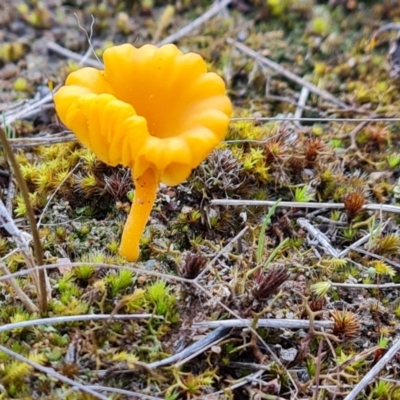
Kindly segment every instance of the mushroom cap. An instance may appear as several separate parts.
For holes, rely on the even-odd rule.
[[[187,178],[193,169],[200,164],[225,136],[231,112],[231,102],[225,93],[226,89],[224,82],[217,74],[208,72],[206,64],[200,55],[193,53],[184,54],[174,45],[170,44],[159,47],[152,45],[144,45],[138,49],[129,43],[109,48],[104,53],[104,70],[86,67],[71,73],[68,77],[65,85],[58,90],[54,97],[56,110],[62,122],[76,134],[81,143],[90,148],[101,161],[113,166],[119,164],[132,168],[134,177],[138,178],[149,168],[155,170],[160,181],[168,185],[177,185]]]

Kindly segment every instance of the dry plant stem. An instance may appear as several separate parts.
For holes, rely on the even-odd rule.
[[[368,251],[358,247],[357,247],[353,249],[353,250],[365,255],[381,260],[388,264],[393,266],[398,269],[400,269],[400,264],[393,261],[387,258]]]
[[[25,363],[42,372],[48,376],[54,378],[78,388],[80,390],[93,396],[98,399],[104,400],[108,400],[108,398],[102,395],[80,383],[66,377],[60,374],[51,368],[45,367],[28,359],[28,358],[24,357],[17,353],[1,345],[0,346],[0,351],[5,353],[9,355],[20,361]]]
[[[309,89],[303,86],[301,91],[299,99],[296,110],[294,116],[294,118],[296,118],[299,120],[301,119],[309,94]],[[299,126],[301,125],[299,121],[296,122]]]
[[[36,260],[39,265],[43,265],[43,250],[42,248],[34,214],[30,202],[28,189],[18,164],[11,147],[8,142],[5,131],[0,126],[0,139],[16,179],[24,201],[32,233],[35,253]],[[45,271],[39,271],[38,273],[39,281],[39,285],[35,288],[38,292],[39,302],[39,307],[41,312],[47,312],[47,304],[46,275]]]
[[[318,400],[319,389],[319,377],[321,369],[321,362],[322,364],[321,355],[324,341],[322,340],[321,340],[318,345],[317,360],[317,362],[315,374],[315,383],[314,396],[314,400]]]
[[[253,400],[254,399],[277,400],[286,400],[285,398],[278,396],[274,394],[270,394],[264,393],[262,386],[267,386],[267,384],[264,380],[252,378],[248,380],[252,383],[252,385],[248,385],[245,389],[247,391],[249,398]]]
[[[264,372],[264,370],[260,370],[236,381],[233,381],[237,383],[235,383],[228,387],[227,387],[223,390],[218,391],[208,395],[202,395],[202,397],[196,397],[192,399],[195,400],[202,400],[207,399],[209,398],[213,400],[219,395],[226,395],[226,391],[230,390],[232,391],[243,386],[252,381],[261,377]],[[272,400],[278,400],[280,399],[275,396],[276,397]],[[231,382],[228,379],[227,382]],[[260,366],[261,368],[265,366]]]
[[[7,210],[10,215],[12,215],[12,204],[15,194],[16,189],[12,174],[10,174],[9,178],[9,182],[7,190],[6,206],[5,204]]]
[[[358,150],[358,147],[356,141],[356,137],[357,133],[363,129],[370,121],[363,121],[352,130],[347,136],[351,137],[350,138],[351,143],[347,150],[353,149],[354,150]]]
[[[211,8],[205,12],[198,18],[193,21],[178,31],[172,34],[156,44],[159,46],[166,44],[172,43],[189,34],[199,27],[207,21],[212,18],[219,13],[219,12],[230,4],[232,0],[223,0],[219,1],[215,1]]]
[[[23,119],[31,116],[36,115],[41,111],[41,106],[52,101],[53,97],[53,93],[50,93],[43,98],[37,101],[28,102],[30,103],[25,107],[20,107],[17,111],[10,113],[5,113],[6,124],[11,124],[17,120]],[[2,122],[0,122],[0,127],[2,127]]]
[[[20,287],[14,278],[10,278],[9,283],[12,286],[16,293],[18,297],[28,310],[33,313],[38,313],[39,309],[24,292]],[[4,273],[5,274],[10,274],[10,272],[6,266],[7,265],[1,264],[0,263],[0,267]]]
[[[210,342],[208,345],[203,347],[204,348],[199,348],[197,352],[192,349],[191,352],[187,352],[190,354],[185,358],[183,358],[183,353],[182,355],[182,359],[174,365],[176,367],[174,368],[179,368],[198,355],[202,353],[208,349],[229,337],[230,333],[230,329],[225,331],[225,328],[222,328],[222,333],[223,333],[227,332],[228,333],[224,336],[217,338],[214,342]],[[215,331],[208,334],[212,335]]]
[[[228,252],[233,244],[235,242],[244,235],[244,233],[248,230],[248,226],[246,226],[219,251],[212,260],[208,263],[207,267],[203,269],[203,270],[195,279],[196,282],[207,272],[216,261],[224,252]]]
[[[319,389],[325,389],[332,390],[332,392],[335,390],[337,390],[337,386],[335,385],[321,385],[320,384]],[[349,388],[353,388],[354,386],[355,385],[345,384],[341,383],[340,387],[343,389]],[[312,390],[316,390],[314,389],[317,387],[313,386],[308,387]],[[337,397],[333,397],[332,400],[335,400],[336,398]]]
[[[263,65],[271,69],[277,73],[295,82],[301,86],[307,88],[311,92],[317,95],[323,99],[327,101],[331,102],[341,108],[347,109],[351,107],[339,100],[328,92],[321,89],[311,83],[306,81],[277,63],[267,58],[262,56],[257,52],[253,50],[247,46],[232,39],[228,38],[227,43],[232,45],[242,52],[250,56]]]
[[[340,252],[339,251],[338,258],[342,258],[347,255],[348,252],[352,250],[354,250],[359,246],[367,242],[371,236],[374,236],[379,230],[379,228],[376,228],[376,229],[369,233],[365,236],[360,239],[345,249]]]
[[[91,19],[90,32],[89,34],[86,29],[81,25],[80,20],[78,15],[76,12],[73,13],[75,17],[76,17],[79,28],[85,33],[89,47],[88,50],[90,55],[91,51],[98,62],[99,62],[102,67],[103,65],[96,53],[96,52],[92,44],[93,31],[93,27],[95,22],[95,19],[93,15],[91,15]],[[87,57],[88,52],[87,52],[80,61],[78,65],[82,65],[82,63]]]
[[[380,35],[380,34],[390,30],[400,30],[400,24],[395,22],[391,23],[389,23],[382,26],[374,33],[371,39],[371,40],[376,38],[376,36]]]
[[[72,134],[68,135],[64,135],[57,138],[58,133],[50,137],[36,138],[25,138],[9,139],[9,142],[12,148],[26,148],[44,145],[48,145],[57,143],[72,142],[78,141],[77,140],[76,136]]]
[[[271,366],[272,365],[266,364],[261,364],[254,362],[255,363],[250,362],[232,361],[231,363],[230,361],[230,366],[235,367],[242,367],[250,369],[263,370],[270,370]]]
[[[254,399],[277,400],[287,400],[284,398],[276,395],[264,393],[262,387],[268,385],[268,383],[261,379],[251,378],[248,380],[254,384],[252,386],[248,385],[246,389],[252,400]]]
[[[257,313],[253,313],[254,317],[251,327],[255,330],[258,325],[258,321],[262,315],[264,315],[272,312],[273,308],[273,306],[277,300],[278,300],[282,297],[283,293],[283,292],[281,289],[274,297],[271,301],[269,301],[267,306],[264,309]]]
[[[28,327],[42,325],[52,325],[60,323],[66,323],[80,321],[91,321],[104,320],[109,321],[110,319],[115,320],[129,320],[146,319],[150,319],[150,318],[163,320],[163,317],[151,314],[118,314],[114,315],[108,314],[90,314],[86,315],[82,315],[68,316],[56,317],[44,318],[13,323],[7,324],[0,326],[0,333],[17,329],[22,329]]]
[[[400,284],[391,283],[379,284],[359,284],[341,283],[337,283],[331,282],[331,286],[334,287],[350,288],[355,289],[376,289],[380,290],[387,289],[400,288]]]
[[[382,350],[382,348],[378,346],[374,346],[371,348],[369,348],[362,351],[362,352],[355,355],[351,357],[345,361],[329,370],[329,374],[340,372],[345,370],[345,368],[353,364],[358,363],[369,356],[375,354],[377,350]]]
[[[310,322],[306,320],[286,319],[258,319],[257,322],[256,327],[260,327],[274,329],[306,329],[310,327]],[[230,319],[232,320],[212,321],[207,321],[195,323],[193,324],[193,328],[218,328],[222,327],[231,328],[245,328],[250,327],[254,325],[254,320],[248,319]],[[333,328],[334,324],[332,321],[314,321],[315,327],[329,329]]]
[[[278,205],[278,207],[298,208],[323,209],[344,209],[345,207],[344,203],[323,203],[301,202],[281,201]],[[210,205],[239,206],[265,206],[270,207],[274,205],[276,201],[258,200],[241,200],[219,199],[215,199],[210,201]],[[383,204],[365,204],[362,208],[363,210],[372,211],[379,211],[400,214],[400,207],[398,206]]]
[[[81,161],[78,161],[78,162],[74,167],[67,175],[58,186],[52,194],[47,200],[47,202],[45,206],[37,223],[37,228],[39,228],[41,224],[42,219],[44,215],[51,203],[54,197],[64,183],[75,171],[80,165]]]
[[[357,400],[358,396],[365,388],[365,387],[375,379],[386,364],[399,352],[400,348],[400,339],[397,339],[392,346],[382,357],[370,370],[362,379],[345,398],[344,400]]]
[[[86,52],[82,57],[80,61],[79,62],[79,66],[81,66],[85,65],[86,60],[89,59],[90,56],[93,51],[92,45],[91,47],[90,45]]]
[[[282,96],[273,95],[269,93],[265,95],[266,100],[270,100],[275,101],[284,102],[298,106],[298,101],[288,97]],[[312,107],[304,105],[302,108],[302,110],[310,111],[314,113],[319,113],[320,111]],[[303,119],[300,117],[294,122],[300,124],[300,121]]]
[[[35,263],[30,250],[29,243],[24,236],[24,233],[18,229],[13,220],[9,214],[2,201],[0,199],[0,224],[9,234],[13,236],[16,242],[18,248],[22,253],[29,271],[23,271],[31,275],[37,289],[37,291],[39,287],[38,274],[32,270],[35,268]],[[10,277],[10,274],[5,275]]]
[[[264,371],[258,371],[254,373],[241,379],[238,380],[240,381],[236,383],[229,387],[230,390],[233,390],[238,388],[242,386],[248,382],[252,381],[252,380],[260,378]],[[224,391],[220,391],[209,395],[211,398],[214,394],[215,397],[215,395],[224,393]]]
[[[324,250],[326,254],[330,255],[337,258],[338,257],[338,253],[336,249],[331,245],[327,236],[315,228],[313,226],[307,219],[303,218],[298,218],[297,220],[297,224],[302,228],[306,230],[312,236],[315,238]]]
[[[234,117],[229,120],[232,121],[252,121],[256,122],[269,121],[279,121],[294,122],[298,121],[309,122],[362,122],[366,121],[373,122],[382,122],[395,123],[400,122],[400,118],[382,117],[381,119],[379,116],[364,118],[349,118],[327,117],[304,117],[299,119],[297,118],[285,116],[280,116],[276,117]],[[342,111],[346,112],[349,110],[344,110]],[[357,112],[357,110],[353,110],[351,111]]]
[[[100,69],[103,69],[103,65],[97,61],[89,58],[88,59],[86,55],[83,56],[79,54],[73,52],[61,46],[56,43],[52,42],[48,41],[50,42],[47,42],[47,46],[48,50],[50,50],[67,58],[77,61],[83,65],[84,65]]]
[[[21,106],[27,101],[23,99],[21,100],[17,100],[13,102],[10,103],[0,104],[0,113],[6,112],[6,113],[21,107]]]
[[[179,363],[179,366],[183,364],[189,360],[213,345],[223,339],[227,333],[232,329],[228,327],[219,327],[219,328],[208,334],[204,337],[198,341],[189,346],[182,351],[172,356],[162,360],[147,364],[147,367],[152,369],[164,366],[178,362],[182,359],[184,361]],[[178,367],[178,365],[175,366]]]

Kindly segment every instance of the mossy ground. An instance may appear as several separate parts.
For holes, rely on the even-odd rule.
[[[235,111],[225,141],[183,184],[175,188],[161,187],[150,221],[142,240],[142,257],[135,269],[118,255],[119,240],[130,205],[133,189],[129,171],[104,165],[75,141],[14,149],[31,194],[31,203],[40,222],[40,233],[46,264],[60,264],[48,270],[52,294],[47,315],[28,313],[7,281],[0,282],[0,325],[45,317],[92,314],[154,314],[151,319],[78,322],[22,328],[0,333],[0,344],[85,385],[100,385],[165,399],[335,399],[344,398],[398,337],[400,313],[399,288],[359,288],[357,284],[399,283],[400,232],[398,214],[361,210],[365,203],[397,205],[400,200],[400,122],[373,121],[363,124],[330,118],[396,118],[400,110],[399,79],[391,76],[392,66],[388,60],[389,40],[395,40],[397,34],[383,33],[371,44],[373,33],[385,23],[400,20],[400,7],[394,1],[353,1],[319,2],[311,0],[234,2],[228,9],[176,43],[184,50],[200,52],[226,81]],[[142,44],[160,40],[202,14],[211,4],[194,0],[176,3],[173,16],[162,1],[72,1],[16,1],[0,10],[0,110],[8,112],[19,102],[48,94],[50,84],[62,84],[68,72],[78,68],[77,62],[45,49],[48,40],[83,55],[88,47],[87,38],[77,21],[88,31],[94,16],[92,43],[99,57],[106,46],[127,42]],[[259,337],[247,329],[236,328],[222,340],[187,362],[150,370],[147,365],[180,351],[209,331],[192,327],[194,322],[235,318],[315,319],[335,322],[328,334],[306,329],[256,329]],[[0,398],[87,399],[92,397],[0,352]],[[288,120],[296,112],[301,86],[265,68],[226,42],[227,37],[237,40],[350,105],[344,110],[310,93],[302,116],[320,120],[299,122]],[[63,131],[51,106],[34,116],[14,122],[13,140],[48,137]],[[345,209],[278,207],[267,225],[262,223],[268,211],[265,207],[213,206],[212,199],[258,200],[345,203]],[[394,357],[358,399],[399,399],[400,387],[389,379],[398,379],[398,359]],[[13,194],[9,167],[2,152],[0,156],[0,184],[2,201],[9,200],[17,226],[29,231],[21,194]],[[18,252],[9,255],[16,245],[1,228],[0,255],[11,272],[25,269],[24,259]],[[298,222],[301,217],[325,237],[336,252],[332,255]],[[16,281],[31,300],[38,301],[32,279],[22,276]],[[138,398],[131,394],[106,393],[111,399]],[[364,237],[366,241],[341,256],[341,252]],[[206,267],[206,272],[192,284],[178,278],[194,279]],[[225,246],[247,226],[247,230],[224,251]],[[280,121],[264,121],[260,117],[281,117]]]

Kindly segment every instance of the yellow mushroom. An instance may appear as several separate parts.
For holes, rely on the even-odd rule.
[[[93,68],[83,68],[68,75],[65,86],[61,87],[54,96],[55,108],[62,122],[75,133],[81,143],[91,149],[101,161],[113,166],[120,164],[131,168],[135,189],[133,205],[122,235],[120,253],[130,261],[135,261],[139,255],[139,242],[155,200],[159,182],[172,186],[179,184],[189,176],[192,170],[200,164],[225,136],[231,112],[231,103],[225,92],[225,84],[217,74],[207,72],[206,64],[200,55],[193,53],[184,54],[174,45],[170,44],[159,47],[148,45],[136,48],[128,43],[104,50],[104,71]]]

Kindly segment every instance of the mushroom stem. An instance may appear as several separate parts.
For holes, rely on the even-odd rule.
[[[140,253],[139,248],[139,243],[155,201],[159,182],[155,172],[152,168],[148,168],[140,177],[134,179],[135,186],[135,190],[133,202],[122,236],[120,249],[120,253],[129,261],[136,261],[138,258]]]

